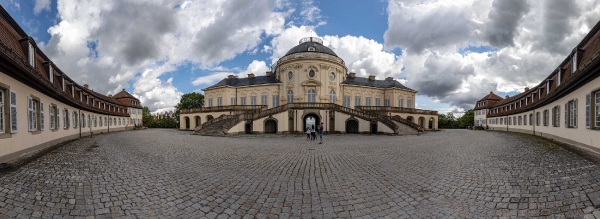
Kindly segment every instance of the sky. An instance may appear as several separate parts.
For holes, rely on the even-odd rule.
[[[376,75],[377,80],[392,76],[408,87],[418,91],[416,103],[418,108],[458,114],[472,108],[477,101],[492,91],[502,97],[515,95],[528,87],[534,87],[550,74],[600,19],[600,1],[590,0],[567,1],[563,0],[364,0],[331,1],[301,0],[0,0],[1,4],[27,33],[34,38],[41,49],[60,69],[80,84],[89,84],[91,89],[104,94],[114,94],[124,89],[136,96],[153,112],[171,111],[184,93],[198,92],[231,74],[246,77],[247,73],[263,74],[304,36],[321,37],[326,45],[344,60],[350,72],[355,72],[360,76]]]

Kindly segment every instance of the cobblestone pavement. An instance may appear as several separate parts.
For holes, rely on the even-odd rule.
[[[274,135],[226,137],[193,136],[186,132],[170,130],[146,130],[101,135],[76,141],[14,171],[0,175],[0,218],[243,218],[480,218],[503,217],[563,217],[600,218],[600,210],[593,207],[586,194],[599,190],[600,169],[596,164],[545,140],[525,135],[481,131],[449,130],[416,136],[328,135],[323,145],[307,143],[304,137]]]

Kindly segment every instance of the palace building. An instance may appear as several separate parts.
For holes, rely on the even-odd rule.
[[[69,140],[87,136],[92,132],[97,133],[119,131],[141,124],[141,104],[139,100],[124,90],[112,97],[103,95],[92,90],[87,84],[83,85],[78,84],[50,60],[38,47],[35,41],[22,30],[4,8],[0,5],[0,163],[9,162],[53,145]]]
[[[321,39],[314,37],[300,39],[299,45],[292,48],[272,66],[270,71],[262,75],[249,74],[245,79],[231,75],[217,83],[204,89],[205,100],[203,108],[182,111],[180,117],[180,130],[195,130],[200,134],[215,135],[245,133],[303,133],[306,127],[323,123],[325,133],[365,133],[416,134],[418,128],[425,130],[437,130],[437,111],[416,109],[415,96],[418,92],[407,87],[390,77],[380,80],[372,76],[365,78],[348,71],[343,59],[328,47],[324,46]]]
[[[523,92],[511,97],[507,96],[503,98],[496,95],[491,92],[476,103],[474,110],[475,114],[474,126],[488,127],[492,130],[518,132],[531,134],[553,139],[581,147],[598,151],[600,147],[600,36],[600,21],[550,74],[536,86],[532,88],[524,88]]]

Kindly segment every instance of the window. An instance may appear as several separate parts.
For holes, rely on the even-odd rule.
[[[524,115],[523,118],[523,123],[526,127],[527,123],[527,115]]]
[[[568,109],[568,115],[567,113],[568,119],[567,118],[568,122],[569,120],[567,128],[576,128],[577,126],[577,99],[573,99],[566,104],[566,108]]]
[[[76,128],[78,124],[78,120],[77,122],[78,118],[77,120],[78,114],[75,112],[73,112],[72,115],[72,120],[73,128]]]
[[[4,107],[5,101],[5,94],[4,90],[0,89],[0,134],[4,133],[6,132],[5,125],[5,112],[6,112]]]
[[[267,95],[263,95],[262,97],[261,95],[261,105],[268,105],[268,97]]]
[[[507,118],[508,122],[508,125],[512,125],[512,120],[509,116],[509,118]]]
[[[519,126],[522,125],[522,118],[520,115],[518,118],[518,124]]]
[[[355,96],[355,106],[360,106],[361,104],[360,105],[361,99],[361,97],[359,96]]]
[[[577,68],[577,49],[574,50],[576,50],[573,55],[572,58],[572,73],[575,73]]]
[[[66,128],[64,129],[68,128],[68,127],[69,117],[68,119],[69,114],[67,109],[63,109],[63,128]]]
[[[231,97],[230,100],[230,105],[236,105],[236,98],[235,97]]]
[[[213,100],[214,99],[210,98],[208,100],[208,107],[212,107],[213,105]]]
[[[31,43],[27,44],[29,45],[29,51],[28,49],[29,55],[28,53],[29,58],[28,60],[30,65],[35,68],[35,49]]]
[[[407,100],[407,108],[413,108],[412,100]]]
[[[331,90],[333,91],[330,91],[329,96],[329,103],[331,103],[335,104],[336,102],[336,98],[335,91]]]
[[[549,109],[548,111],[547,109],[543,111],[544,115],[544,120],[543,118],[544,126],[548,126],[549,124]]]
[[[61,78],[62,82],[61,80],[62,90],[64,93],[66,91],[65,82],[64,76],[62,77]]]
[[[104,123],[105,125],[109,125],[108,122],[107,117],[104,118]]]
[[[249,105],[257,105],[257,100],[256,96],[251,96],[251,104]]]
[[[404,99],[399,99],[398,102],[398,107],[403,108],[404,106]]]
[[[539,126],[540,126],[540,112],[536,112],[536,125]]]
[[[86,127],[85,117],[84,113],[82,113],[80,119],[81,117],[81,123],[82,123],[81,127],[84,128]]]
[[[116,125],[117,125],[117,119],[115,118],[113,118],[113,124]]]
[[[30,97],[28,97],[28,129],[31,133],[31,131],[36,131],[38,130],[37,125],[38,120],[37,119],[37,111],[38,101],[33,99]]]
[[[120,127],[121,123],[121,118],[118,118],[118,124]]]
[[[559,127],[560,125],[560,106],[556,106],[554,107],[553,108],[553,126],[555,127]]]
[[[343,102],[343,106],[349,108],[350,106],[350,96],[344,96]]]
[[[287,93],[287,102],[289,103],[293,103],[293,99],[294,97],[292,89],[291,91],[290,89]]]
[[[312,103],[316,102],[316,93],[314,89],[309,89],[308,92],[308,101],[306,102]]]
[[[513,124],[513,125],[517,125],[517,121],[516,116],[513,116],[513,122],[512,120]]]
[[[600,91],[597,91],[595,94],[595,128],[600,128]]]
[[[384,106],[385,106],[389,107],[390,105],[390,99],[384,99]]]
[[[51,130],[55,129],[55,106],[53,105],[49,105],[50,121],[50,128]]]
[[[222,97],[218,97],[217,100],[217,106],[222,106]]]
[[[530,126],[533,126],[534,124],[533,119],[533,115],[531,112],[529,115],[529,122]]]
[[[586,128],[589,129],[591,125],[591,115],[590,117],[591,111],[591,94],[586,94]]]
[[[40,102],[40,130],[44,130],[45,126],[44,117],[44,106],[43,102]]]
[[[366,97],[365,106],[371,106],[371,97]]]
[[[93,119],[94,128],[95,127],[97,127],[97,119]]]
[[[240,97],[240,104],[242,105],[246,105],[246,97]]]
[[[500,125],[503,125],[503,118],[500,118]]]
[[[375,106],[381,106],[381,102],[380,101],[381,99],[380,98],[376,98],[375,101]]]
[[[272,98],[273,103],[273,107],[278,107],[279,105],[279,96],[275,95],[273,95]]]

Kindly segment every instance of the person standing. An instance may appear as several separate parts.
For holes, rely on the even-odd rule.
[[[312,125],[311,130],[311,140],[314,141],[315,141],[316,137],[316,130],[314,125]]]
[[[324,126],[323,128],[323,123],[322,123],[318,126],[318,130],[317,130],[319,135],[320,141],[319,145],[320,144],[324,143],[323,142],[322,137],[323,139],[323,132]]]
[[[311,140],[311,133],[310,128],[308,125],[306,128],[305,134],[306,132],[307,137],[307,141]]]

